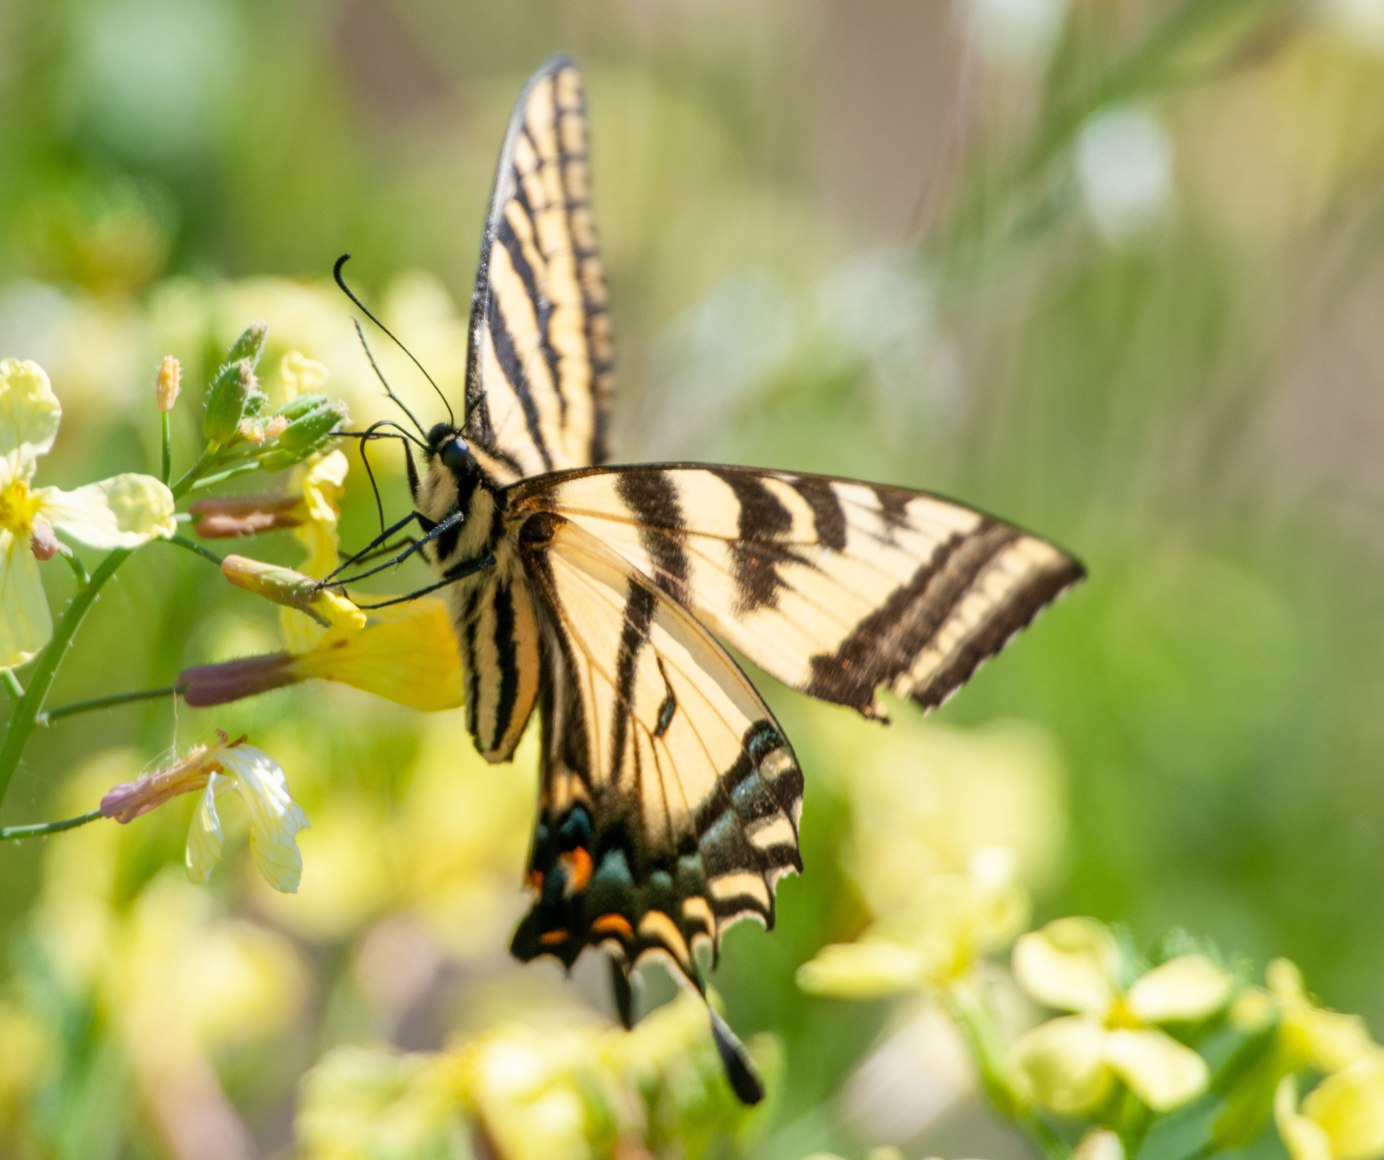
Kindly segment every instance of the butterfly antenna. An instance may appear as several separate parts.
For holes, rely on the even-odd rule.
[[[447,410],[450,424],[455,428],[455,415],[445,394],[421,363],[393,332],[377,317],[345,283],[342,271],[351,254],[342,254],[333,266],[333,277],[339,288],[358,309],[403,351],[433,388]],[[396,397],[385,382],[367,346],[366,351],[371,363],[390,397],[399,405],[418,428],[419,432],[426,437],[426,432],[420,423]],[[358,334],[360,329],[357,323]]]
[[[420,434],[426,434],[420,421],[393,391],[384,376],[369,346],[361,326],[358,320],[351,319],[358,338],[373,372],[383,388],[388,398],[399,407],[412,422]]]

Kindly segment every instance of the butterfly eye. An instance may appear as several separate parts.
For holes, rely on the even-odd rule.
[[[430,429],[427,435],[427,443],[429,448],[435,451],[441,450],[442,446],[454,433],[454,429],[451,424],[444,422],[439,422]]]
[[[443,464],[451,471],[456,474],[465,474],[471,471],[473,464],[468,448],[464,440],[458,435],[444,442],[439,451]]]

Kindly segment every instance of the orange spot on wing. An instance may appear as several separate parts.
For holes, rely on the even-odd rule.
[[[592,931],[599,934],[613,934],[625,939],[632,939],[634,933],[630,922],[621,915],[614,913],[599,915],[591,924]]]
[[[569,936],[567,931],[563,929],[556,929],[541,933],[538,940],[540,944],[547,946],[554,946],[565,942]]]
[[[583,847],[578,847],[560,856],[560,860],[568,872],[565,893],[569,896],[583,890],[590,880],[592,869],[592,860],[589,852]]]
[[[542,871],[532,870],[525,876],[525,885],[529,888],[538,893],[542,892],[544,877]]]

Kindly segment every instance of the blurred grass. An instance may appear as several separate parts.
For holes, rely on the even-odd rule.
[[[371,298],[404,301],[392,317],[444,386],[460,379],[442,331],[394,279],[421,268],[464,305],[494,156],[510,103],[526,73],[551,50],[574,51],[589,78],[597,205],[620,348],[618,443],[622,458],[686,457],[829,471],[941,490],[1049,534],[1084,558],[1092,578],[943,711],[955,725],[1023,717],[1051,739],[1067,773],[1064,857],[1041,885],[1040,917],[1081,912],[1127,923],[1142,940],[1182,924],[1255,961],[1291,955],[1327,1001],[1384,1025],[1384,932],[1372,917],[1384,880],[1384,621],[1378,606],[1384,550],[1384,331],[1384,35],[1363,6],[1210,0],[1176,6],[1052,0],[1057,40],[1006,46],[983,21],[984,5],[773,4],[459,6],[332,0],[306,7],[199,0],[59,1],[0,10],[0,354],[42,361],[66,407],[62,433],[40,481],[68,485],[157,462],[151,372],[169,351],[196,365],[253,317],[265,316],[276,342],[327,360],[362,421],[388,414],[370,395],[343,302],[246,277],[321,281],[342,250]],[[311,818],[304,898],[272,901],[226,866],[212,888],[230,912],[257,915],[307,955],[315,996],[270,1075],[257,1069],[270,1047],[217,1061],[262,1150],[285,1141],[294,1080],[330,1044],[360,1037],[437,1047],[450,1027],[562,993],[552,972],[511,968],[504,957],[533,791],[533,760],[490,771],[470,756],[457,716],[431,722],[339,692],[301,689],[215,715],[180,713],[175,734],[186,745],[214,726],[252,731],[281,758]],[[791,982],[797,963],[863,924],[862,904],[839,862],[853,825],[849,762],[873,770],[879,732],[769,688],[808,768],[804,879],[784,884],[776,933],[736,930],[717,979],[735,1026],[782,1035],[786,1087],[755,1155],[853,1147],[869,1127],[829,1100],[891,1015],[802,997]],[[59,1033],[57,1077],[41,1097],[36,1155],[161,1155],[162,1137],[126,1104],[125,1053],[90,994],[48,978],[32,948],[58,858],[115,859],[109,905],[124,914],[181,852],[181,824],[158,816],[108,841],[79,833],[7,850],[0,904],[13,993]],[[129,564],[85,630],[56,700],[166,683],[180,666],[265,646],[274,629],[176,549],[154,545]],[[90,808],[69,786],[76,770],[123,752],[105,783],[125,778],[173,743],[168,707],[150,704],[72,720],[37,738],[4,811],[13,823]],[[446,949],[417,990],[388,1001],[360,979],[362,958],[402,912]],[[1105,193],[1077,161],[1095,116],[1131,109],[1166,140],[1169,159],[1126,157]],[[420,848],[473,852],[440,869],[400,853],[425,831],[423,802],[483,819]],[[920,1146],[1006,1149],[971,1118]],[[1123,174],[1151,183],[1120,225],[1102,218]],[[436,403],[388,350],[390,378],[427,417]],[[374,511],[356,477],[347,542],[369,538]],[[379,455],[387,510],[404,510],[402,473]],[[95,1125],[89,1138],[56,1127],[69,1112]],[[314,858],[336,882],[313,902]]]

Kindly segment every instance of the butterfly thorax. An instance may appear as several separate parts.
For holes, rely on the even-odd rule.
[[[424,471],[415,489],[415,504],[425,530],[434,537],[423,551],[443,580],[456,580],[444,589],[453,619],[465,669],[467,724],[479,751],[490,761],[508,761],[534,708],[539,682],[539,632],[536,612],[515,543],[517,528],[505,519],[504,492],[471,452],[464,437],[449,424],[438,424],[429,432]],[[477,561],[489,561],[477,570]]]

